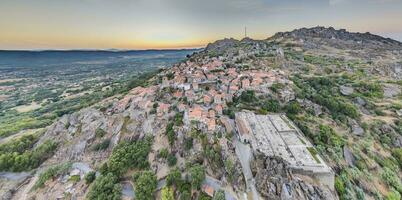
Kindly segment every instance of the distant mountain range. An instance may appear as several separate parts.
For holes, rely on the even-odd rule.
[[[128,59],[132,57],[142,57],[145,59],[157,56],[173,55],[187,53],[189,54],[200,49],[179,49],[157,50],[149,50],[45,50],[41,51],[25,50],[0,50],[0,68],[9,67],[17,67],[37,65],[47,65],[67,63],[71,63],[83,61],[89,62],[87,61],[114,59],[118,58],[121,59]]]

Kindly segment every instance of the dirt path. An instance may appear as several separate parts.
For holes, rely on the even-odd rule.
[[[248,199],[257,200],[259,200],[259,196],[255,186],[255,183],[254,178],[252,174],[250,166],[250,162],[252,154],[250,147],[247,145],[242,143],[236,138],[234,142],[236,147],[235,151],[240,161],[242,168],[244,176],[245,176],[248,193],[247,196]]]

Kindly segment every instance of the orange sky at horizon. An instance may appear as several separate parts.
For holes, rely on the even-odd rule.
[[[356,32],[369,32],[402,41],[402,0],[298,0],[284,0],[280,1],[270,0],[206,0],[202,1],[188,0],[77,0],[63,1],[41,0],[32,1],[26,0],[18,0],[10,1],[6,0],[0,2],[0,49],[26,49],[159,49],[192,48],[204,47],[209,43],[219,39],[232,38],[240,39],[244,37],[244,26],[248,27],[248,36],[255,39],[265,39],[280,31],[290,31],[297,28],[320,26],[340,28],[345,28],[349,31]]]

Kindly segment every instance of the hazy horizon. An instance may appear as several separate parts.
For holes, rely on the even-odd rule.
[[[81,49],[88,50],[111,49],[133,50],[199,48],[219,39],[228,38],[240,39],[244,37],[244,27],[247,26],[248,36],[254,39],[264,39],[271,36],[277,32],[291,31],[298,28],[319,26],[332,27],[337,29],[344,28],[352,32],[368,32],[395,40],[402,41],[402,0],[287,0],[283,1],[265,0],[221,0],[217,1],[209,0],[204,1],[182,0],[118,0],[113,2],[104,0],[73,0],[66,2],[46,0],[31,1],[23,0],[0,2],[0,26],[4,28],[0,34],[0,49],[9,50],[72,50]]]

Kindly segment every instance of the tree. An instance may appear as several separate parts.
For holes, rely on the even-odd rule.
[[[346,192],[345,191],[345,186],[341,178],[342,177],[336,177],[335,180],[335,188],[338,193],[339,196],[342,197],[344,196]]]
[[[193,138],[191,137],[187,138],[184,140],[184,149],[187,151],[192,149],[193,145]]]
[[[276,112],[280,110],[280,105],[278,101],[274,99],[269,99],[268,102],[267,100],[263,106],[263,110],[264,109],[271,112]]]
[[[95,179],[96,178],[96,174],[95,171],[90,171],[92,172],[88,172],[85,176],[84,178],[86,183],[88,184],[92,183]]]
[[[163,187],[162,191],[161,192],[162,197],[160,198],[163,200],[175,200],[174,195],[174,193],[173,188],[169,187],[165,187],[167,186]]]
[[[241,95],[240,96],[240,100],[244,103],[251,103],[255,101],[256,100],[255,91],[251,90],[247,90],[249,91],[243,91]]]
[[[400,192],[398,192],[393,189],[388,193],[387,197],[386,195],[386,200],[399,200],[401,199],[401,195],[398,193]]]
[[[392,150],[392,154],[393,156],[398,162],[401,168],[402,168],[402,148],[396,148]]]
[[[120,143],[117,147],[113,149],[112,155],[110,157],[108,164],[108,171],[113,173],[119,177],[128,170],[129,167],[134,167],[139,169],[143,169],[148,166],[148,154],[151,149],[152,139],[147,137],[146,139],[138,141],[130,142],[126,142]]]
[[[175,155],[173,154],[169,154],[168,159],[167,157],[168,164],[171,168],[173,166],[176,165],[177,159]]]
[[[118,179],[114,174],[110,173],[106,174],[108,175],[102,175],[98,177],[92,185],[92,186],[87,196],[88,200],[117,200],[121,199],[121,192],[122,188],[118,181]]]
[[[285,108],[287,113],[290,114],[294,115],[300,113],[302,109],[301,108],[300,104],[296,101],[294,101],[290,102],[289,104],[287,104]]]
[[[157,188],[157,178],[153,171],[145,171],[138,174],[133,177],[135,185],[134,188],[136,196],[136,199],[141,200],[149,200],[154,199],[154,194]]]
[[[225,169],[227,173],[229,182],[233,182],[236,169],[235,170],[235,166],[232,160],[228,158],[224,162]]]
[[[19,152],[24,150],[13,147],[8,148],[2,148],[5,153],[0,153],[0,171],[12,171],[16,172],[23,171],[28,171],[36,168],[43,162],[52,156],[58,145],[59,144],[51,140],[47,140],[33,150],[27,150],[22,153]],[[26,148],[25,146],[20,148]]]
[[[206,194],[202,192],[202,194],[201,192],[198,198],[198,200],[212,200],[212,198]]]
[[[105,134],[106,136],[107,132],[101,128],[99,127],[98,127],[95,132],[95,134],[97,138],[102,138]]]
[[[110,139],[106,139],[101,142],[96,144],[95,143],[92,147],[91,145],[91,150],[96,151],[100,151],[104,150],[108,148],[110,144]]]
[[[280,89],[284,88],[285,86],[283,84],[279,83],[274,83],[270,88],[274,93],[278,93]]]
[[[213,200],[225,200],[226,198],[225,199],[225,194],[223,190],[220,190],[216,192],[215,193],[212,199]]]
[[[71,163],[62,163],[48,168],[39,175],[38,180],[37,180],[32,188],[34,190],[35,190],[44,186],[46,181],[55,177],[65,174],[69,171],[71,167]]]
[[[205,178],[205,171],[204,167],[198,164],[195,164],[194,166],[190,168],[190,169],[191,182],[192,188],[196,189],[200,189],[201,187],[201,185]]]
[[[168,186],[175,185],[173,184],[178,185],[181,181],[181,173],[179,169],[178,168],[174,168],[176,169],[171,170],[167,176],[166,179],[166,183]]]
[[[169,144],[172,145],[174,144],[176,137],[176,135],[173,128],[174,124],[175,123],[172,122],[168,123],[168,124],[166,128],[166,134],[168,137]]]
[[[180,195],[180,200],[190,200],[191,199],[191,195],[190,191],[183,191]]]
[[[402,184],[400,178],[397,176],[399,175],[387,167],[384,167],[383,169],[383,173],[382,171],[381,176],[385,183],[386,183],[391,187],[395,188],[397,191],[401,193],[402,191]]]

